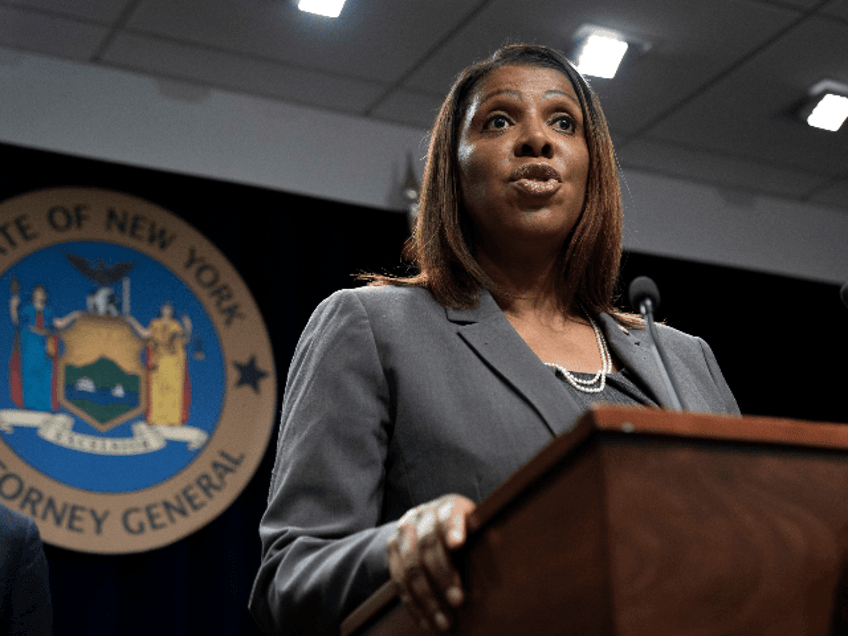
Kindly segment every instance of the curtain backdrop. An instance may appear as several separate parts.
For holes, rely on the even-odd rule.
[[[106,163],[0,144],[0,201],[40,188],[76,186],[116,190],[154,202],[192,224],[217,246],[240,272],[262,311],[274,346],[280,397],[296,340],[315,305],[336,289],[358,285],[351,275],[363,271],[396,271],[402,264],[398,255],[408,232],[404,215],[194,177]],[[630,252],[625,257],[622,284],[643,273],[655,279],[664,298],[658,314],[670,325],[705,338],[712,346],[744,413],[821,420],[848,422],[848,411],[842,403],[842,390],[848,380],[844,368],[848,353],[848,310],[840,303],[837,286]],[[120,556],[90,555],[48,546],[57,636],[85,634],[92,636],[259,634],[245,606],[259,560],[258,522],[264,509],[276,439],[276,434],[253,480],[227,511],[199,532],[172,545],[148,553]]]

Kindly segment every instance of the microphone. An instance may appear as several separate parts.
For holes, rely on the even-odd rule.
[[[654,312],[660,305],[660,295],[656,283],[647,276],[639,276],[629,283],[628,295],[631,306],[637,309],[645,318],[648,325],[648,329],[655,346],[653,350],[662,379],[672,399],[672,405],[677,410],[689,410],[670,368],[667,357],[660,341],[659,334],[654,321]]]
[[[631,281],[628,290],[629,301],[632,307],[637,309],[642,315],[649,314],[653,317],[654,310],[658,308],[660,303],[660,296],[658,288],[655,282],[650,278],[646,276],[639,276]]]
[[[840,288],[840,296],[843,303],[848,308],[848,281]]]

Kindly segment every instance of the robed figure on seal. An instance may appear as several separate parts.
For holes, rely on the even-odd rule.
[[[159,317],[152,319],[148,327],[144,327],[132,316],[125,317],[141,337],[148,341],[147,354],[148,392],[148,407],[146,418],[147,423],[170,426],[179,426],[186,422],[189,414],[191,390],[186,358],[185,347],[191,336],[192,326],[189,316],[183,316],[180,322],[173,317],[173,306],[169,303],[162,303]]]
[[[30,303],[20,308],[19,284],[14,279],[11,286],[10,305],[10,317],[17,328],[10,363],[10,387],[12,400],[18,408],[36,411],[57,412],[59,408],[57,385],[58,331],[68,326],[81,312],[75,311],[63,317],[56,317],[52,308],[48,306],[47,288],[40,284],[33,287]]]

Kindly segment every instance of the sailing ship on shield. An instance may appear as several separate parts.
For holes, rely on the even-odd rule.
[[[0,430],[11,432],[15,426],[37,427],[39,437],[55,444],[83,452],[107,455],[135,455],[160,450],[170,441],[185,442],[192,451],[201,448],[209,436],[203,430],[185,425],[191,407],[191,384],[185,350],[191,337],[192,325],[188,315],[176,320],[171,303],[161,303],[159,315],[145,327],[130,313],[130,261],[108,265],[102,261],[95,264],[76,254],[65,254],[74,268],[96,284],[96,289],[85,297],[86,311],[78,310],[59,318],[46,308],[47,289],[41,284],[33,291],[31,304],[20,310],[19,285],[12,280],[10,310],[17,329],[10,368],[10,385],[17,410],[0,412]],[[61,408],[89,424],[103,436],[73,431],[74,419]],[[133,437],[116,437],[108,435],[111,430],[133,420]],[[120,297],[114,292],[120,283]],[[35,399],[42,394],[51,398]]]

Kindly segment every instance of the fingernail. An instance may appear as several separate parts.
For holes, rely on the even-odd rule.
[[[464,595],[461,589],[457,586],[453,586],[448,588],[446,592],[446,597],[448,601],[451,605],[455,607],[461,605],[464,599]]]
[[[442,631],[446,631],[450,625],[448,620],[446,616],[441,612],[437,612],[434,617],[434,620],[438,628]]]
[[[454,528],[450,533],[451,539],[455,542],[461,542],[463,538],[463,534],[461,530],[457,528]]]

